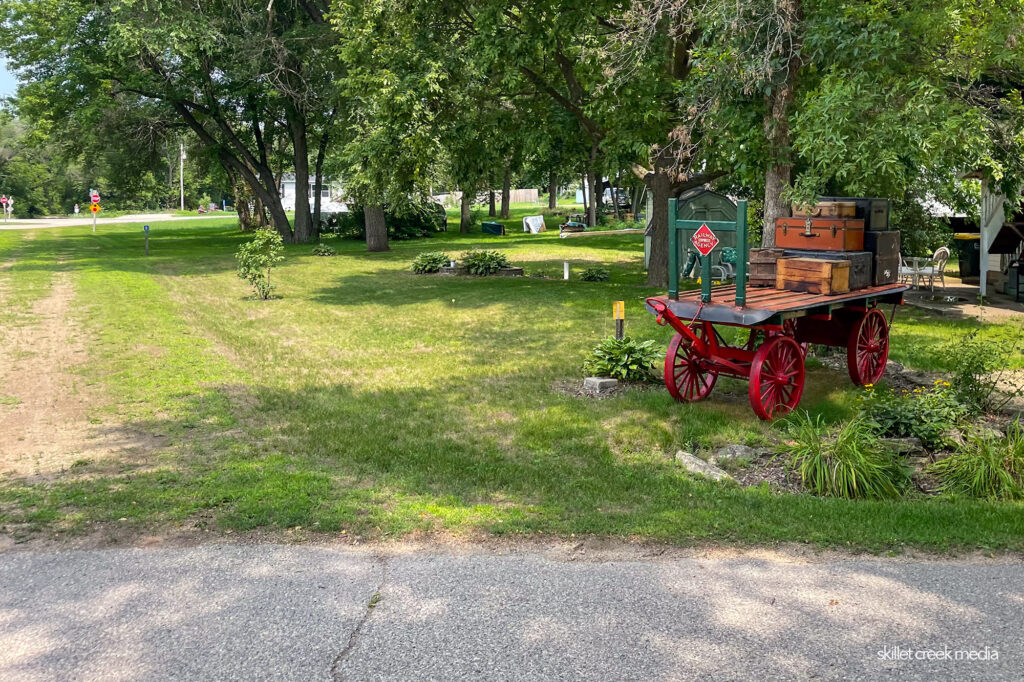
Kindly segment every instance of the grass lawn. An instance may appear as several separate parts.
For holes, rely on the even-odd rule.
[[[46,295],[58,273],[75,287],[73,314],[88,338],[88,360],[75,370],[98,398],[89,416],[93,425],[157,436],[163,444],[138,457],[81,459],[57,476],[0,479],[0,525],[17,535],[52,530],[79,532],[107,523],[144,529],[154,524],[196,524],[222,530],[293,527],[385,538],[412,532],[602,534],[676,542],[770,543],[792,541],[880,550],[913,546],[932,549],[1024,549],[1024,505],[913,497],[899,502],[848,502],[698,481],[673,464],[675,450],[774,440],[777,428],[757,421],[748,407],[745,384],[721,381],[709,402],[679,405],[657,384],[599,400],[575,396],[585,352],[612,329],[612,301],[626,300],[627,333],[667,344],[670,334],[641,309],[643,298],[656,292],[643,286],[641,237],[611,236],[559,240],[556,231],[526,236],[518,225],[536,206],[514,209],[506,238],[448,232],[427,240],[394,243],[389,253],[368,254],[360,243],[334,240],[337,257],[314,257],[309,245],[289,247],[285,264],[275,273],[278,298],[256,302],[235,272],[234,252],[244,238],[231,219],[152,224],[150,258],[142,256],[142,233],[136,225],[12,232],[0,232],[0,293],[4,326],[31,325],[32,302]],[[451,278],[411,275],[408,264],[420,250],[444,250],[454,255],[473,246],[502,249],[531,276],[524,278]],[[901,312],[894,330],[893,358],[912,366],[941,369],[935,350],[972,326]],[[850,414],[857,392],[844,377],[818,366],[810,371],[803,406],[831,420]],[[610,283],[561,282],[562,261],[569,259],[574,273],[597,264],[611,269]],[[991,334],[1020,334],[1019,326],[987,327]]]

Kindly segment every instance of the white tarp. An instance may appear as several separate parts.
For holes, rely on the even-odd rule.
[[[534,234],[538,234],[546,229],[543,215],[536,215],[534,216],[527,216],[523,218],[523,231]]]

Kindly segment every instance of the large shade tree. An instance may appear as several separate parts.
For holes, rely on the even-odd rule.
[[[317,234],[306,191],[296,195],[294,226],[284,211],[280,189],[280,171],[273,168],[273,153],[284,143],[299,188],[309,185],[310,139],[327,128],[333,103],[326,101],[335,66],[330,48],[335,39],[317,0],[278,0],[274,2],[218,1],[197,4],[163,0],[149,2],[64,0],[39,4],[31,0],[12,0],[4,4],[4,31],[0,36],[0,47],[25,83],[25,99],[36,104],[28,113],[51,121],[70,134],[88,136],[92,123],[110,107],[156,104],[159,116],[186,126],[229,174],[245,183],[268,213],[273,226],[289,241],[306,241]]]

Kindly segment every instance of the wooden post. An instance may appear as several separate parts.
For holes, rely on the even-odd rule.
[[[613,314],[615,321],[615,338],[619,340],[624,339],[624,301],[616,301],[613,306]]]
[[[735,303],[737,307],[745,307],[747,276],[748,240],[747,211],[747,200],[739,200],[737,204],[737,244],[736,281],[735,286],[736,290]]]
[[[667,220],[668,234],[668,268],[669,298],[673,300],[678,300],[679,280],[678,245],[678,233],[676,227],[677,205],[677,200],[674,198],[669,200],[669,204]],[[655,250],[652,243],[652,255]]]

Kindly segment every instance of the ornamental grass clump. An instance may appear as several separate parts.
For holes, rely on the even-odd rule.
[[[267,300],[275,287],[271,281],[271,273],[273,268],[284,259],[283,254],[283,240],[279,233],[270,229],[259,229],[254,231],[252,239],[241,246],[235,254],[239,264],[238,276],[248,281],[260,299]]]
[[[932,464],[927,471],[939,479],[941,492],[986,499],[1016,500],[1024,499],[1024,430],[1018,417],[1007,429],[1005,438],[997,438],[972,435],[956,454]]]
[[[448,264],[451,260],[448,254],[440,251],[418,253],[412,263],[412,269],[415,274],[426,274],[439,272],[441,268]]]
[[[804,413],[789,420],[788,431],[791,442],[786,448],[789,467],[800,474],[803,484],[817,495],[844,498],[888,499],[900,496],[905,490],[910,479],[910,470],[898,455],[884,445],[865,417],[858,417],[832,428],[827,427],[819,416],[815,419]]]
[[[609,377],[621,380],[636,381],[647,381],[653,378],[652,371],[663,356],[653,340],[638,341],[628,337],[621,339],[609,337],[596,346],[584,363],[584,372],[589,376]]]

